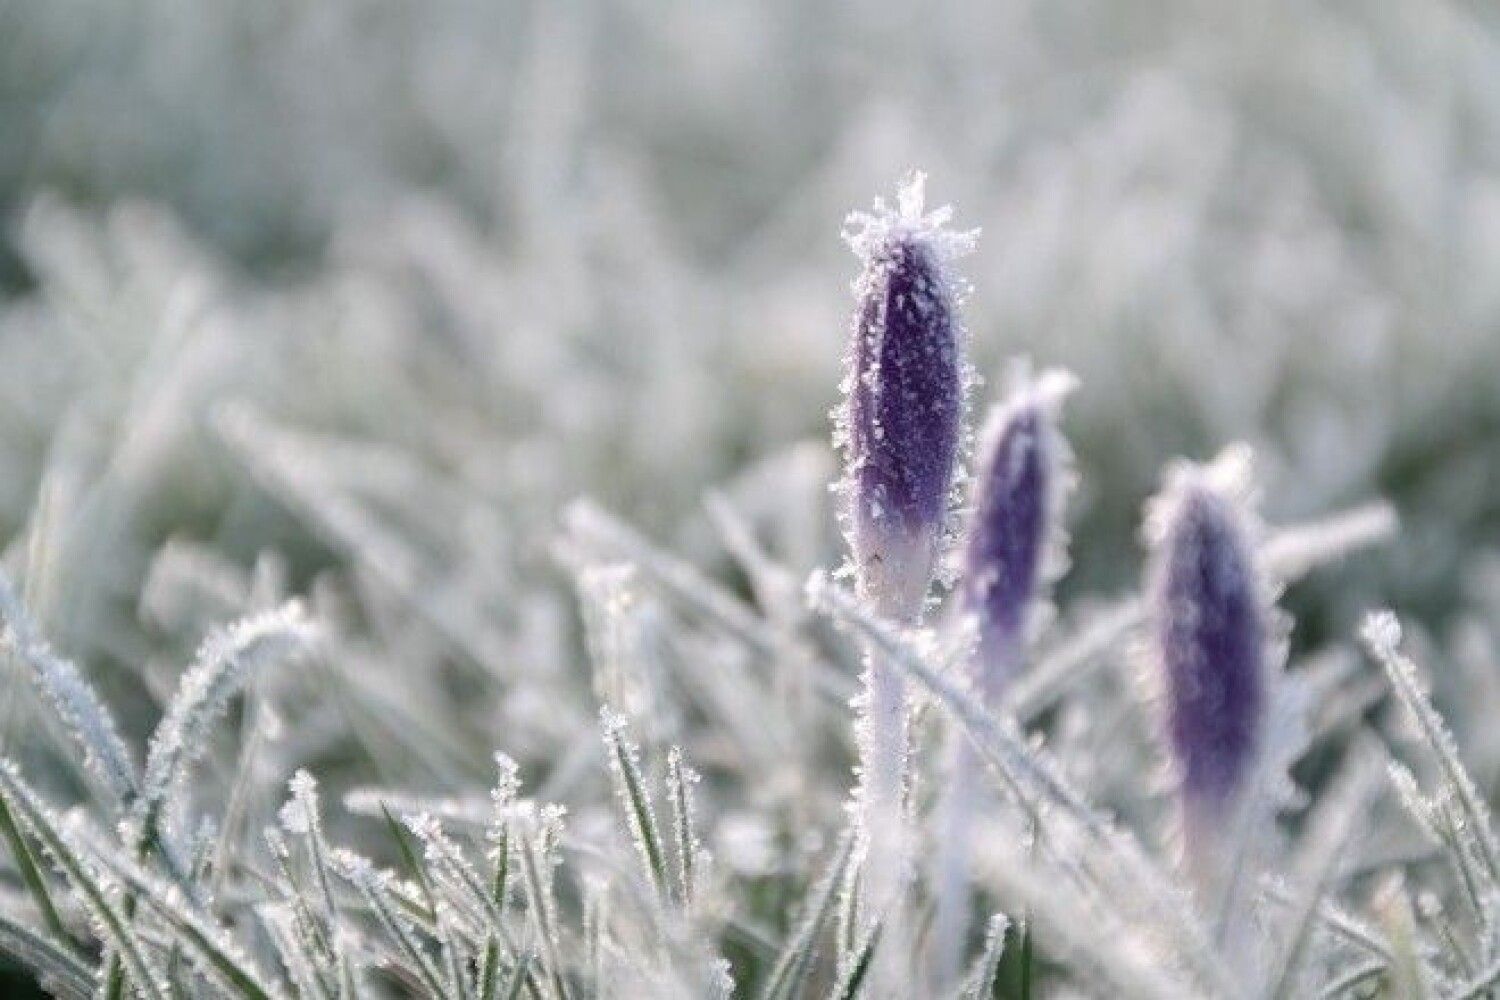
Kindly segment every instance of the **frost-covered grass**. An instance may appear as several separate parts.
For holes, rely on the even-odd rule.
[[[1500,335],[1500,60],[1493,12],[1415,0],[1299,4],[933,3],[908,16],[889,3],[508,3],[323,0],[314,4],[23,2],[0,9],[0,288],[0,601],[6,669],[0,700],[0,954],[60,995],[564,997],[1480,997],[1500,992],[1499,859],[1490,805],[1500,787]],[[946,418],[931,425],[920,499],[952,496],[928,534],[858,524],[858,464],[881,448],[829,440],[851,307],[838,221],[915,162],[958,212],[949,255],[972,289],[956,299],[977,383],[917,400],[957,414],[967,477],[945,482]],[[1245,715],[1218,715],[1198,684],[1228,662]],[[984,480],[1014,518],[972,533]],[[879,211],[850,227],[864,258],[892,226]],[[1022,420],[1029,385],[1058,432]],[[1029,454],[1057,478],[1033,494]]]
[[[746,484],[711,495],[706,509],[738,579],[700,569],[589,500],[573,502],[540,552],[574,581],[585,641],[570,643],[565,619],[538,603],[558,591],[454,547],[500,543],[507,526],[492,497],[428,474],[402,450],[290,430],[241,402],[211,411],[218,445],[346,559],[291,597],[290,567],[268,549],[248,572],[213,545],[176,539],[152,556],[136,613],[163,635],[209,632],[189,668],[142,664],[136,679],[163,706],[140,755],[106,699],[49,641],[37,616],[68,620],[75,559],[94,554],[125,484],[110,480],[70,497],[65,466],[52,472],[14,558],[23,589],[0,577],[12,706],[0,783],[0,819],[14,872],[0,947],[58,996],[431,997],[974,997],[1068,993],[1138,997],[1485,996],[1500,979],[1500,849],[1485,801],[1387,612],[1365,626],[1366,661],[1340,642],[1288,664],[1281,587],[1397,530],[1382,502],[1273,530],[1261,527],[1248,451],[1170,470],[1143,531],[1154,565],[1140,592],[1050,607],[1043,591],[1066,569],[1065,496],[1077,479],[1059,422],[1068,375],[1019,376],[962,475],[969,368],[957,276],[930,247],[945,245],[947,209],[924,216],[919,177],[850,236],[864,263],[838,430],[847,470],[837,491],[851,556],[840,572],[803,574],[787,557],[788,504],[813,503],[828,467],[807,452],[776,458]],[[330,811],[314,771],[347,788]]]

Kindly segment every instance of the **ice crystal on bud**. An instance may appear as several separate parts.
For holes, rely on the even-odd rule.
[[[924,214],[924,177],[917,172],[904,182],[894,211],[877,198],[873,213],[851,214],[844,236],[865,267],[853,286],[857,301],[846,365],[843,408],[836,413],[836,439],[845,453],[842,518],[862,590],[890,617],[914,618],[919,612],[934,570],[960,456],[970,373],[965,358],[965,333],[958,311],[963,286],[951,271],[951,262],[973,247],[974,233],[956,233],[945,227],[952,213],[946,208]]]

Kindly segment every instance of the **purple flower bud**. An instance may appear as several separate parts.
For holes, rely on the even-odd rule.
[[[1241,497],[1247,469],[1244,452],[1236,452],[1207,468],[1183,467],[1174,472],[1165,491],[1154,503],[1149,524],[1156,552],[1151,594],[1155,642],[1164,687],[1167,739],[1173,763],[1178,769],[1188,851],[1193,852],[1227,820],[1253,773],[1262,738],[1268,694],[1269,594],[1255,560],[1250,516]]]
[[[965,552],[963,595],[965,610],[976,617],[979,631],[979,682],[985,697],[994,698],[1007,677],[1017,669],[1030,617],[1044,583],[1061,571],[1060,517],[1062,502],[1070,476],[1068,448],[1055,426],[1058,407],[1076,382],[1068,372],[1050,371],[1034,384],[1022,383],[1007,403],[993,410],[981,439],[981,460],[974,486],[974,510]]]
[[[947,230],[948,210],[923,212],[923,177],[916,173],[901,187],[895,212],[877,200],[873,214],[852,214],[844,236],[865,266],[854,288],[858,300],[843,386],[845,404],[836,414],[835,442],[842,446],[846,460],[841,521],[852,551],[858,591],[873,612],[901,623],[919,621],[946,531],[964,430],[967,389],[972,380],[963,352],[965,333],[957,313],[960,287],[949,271],[949,262],[971,248],[974,236]],[[908,852],[904,818],[909,742],[905,680],[891,665],[867,655],[858,731],[860,754],[858,816],[867,898],[876,911],[890,909],[889,921],[901,922],[899,901]],[[886,964],[875,972],[882,995],[902,977]]]
[[[837,415],[836,441],[843,444],[846,461],[844,526],[852,548],[861,589],[882,614],[908,621],[919,616],[945,527],[962,441],[969,374],[963,352],[965,334],[957,312],[959,287],[947,269],[950,261],[972,247],[973,235],[947,231],[948,209],[922,214],[923,178],[917,173],[902,187],[896,212],[877,200],[874,214],[852,214],[845,238],[865,263],[855,287],[858,302],[844,385],[846,404]]]

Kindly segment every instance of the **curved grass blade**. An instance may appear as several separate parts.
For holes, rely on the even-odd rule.
[[[140,790],[137,771],[112,716],[74,664],[57,655],[42,637],[39,630],[22,604],[8,578],[0,571],[0,616],[5,623],[4,644],[28,669],[35,683],[83,752],[86,769],[111,794],[117,805],[132,802]]]
[[[176,693],[150,741],[140,798],[132,810],[138,837],[149,837],[162,812],[166,810],[187,769],[206,750],[214,723],[256,670],[303,647],[310,633],[299,604],[293,601],[277,610],[242,620],[210,636],[197,653],[193,665],[184,673]]]

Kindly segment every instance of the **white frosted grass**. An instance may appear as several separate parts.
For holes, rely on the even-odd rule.
[[[1001,961],[1004,954],[1005,937],[1010,925],[1009,919],[1003,914],[992,914],[987,922],[982,950],[976,959],[959,994],[959,1000],[989,1000],[994,994]]]
[[[1392,958],[1385,980],[1391,993],[1396,996],[1413,1000],[1425,1000],[1439,995],[1440,983],[1423,955],[1426,945],[1421,938],[1407,886],[1399,874],[1392,874],[1380,888],[1372,904],[1391,944]]]
[[[517,845],[518,865],[532,930],[544,959],[547,981],[552,1000],[569,1000],[570,994],[565,984],[563,961],[563,946],[559,935],[556,904],[550,870],[560,815],[542,810],[528,809],[512,813],[511,820],[512,835]]]
[[[601,709],[600,722],[608,764],[622,812],[626,819],[630,840],[641,864],[643,876],[665,903],[671,894],[664,843],[656,817],[655,807],[641,768],[639,748],[629,736],[626,719],[606,706]]]
[[[1393,690],[1416,724],[1423,740],[1437,765],[1461,815],[1461,824],[1453,831],[1461,837],[1465,849],[1472,850],[1483,863],[1484,878],[1483,895],[1492,895],[1500,890],[1500,846],[1497,842],[1489,811],[1460,760],[1457,747],[1446,725],[1432,706],[1415,664],[1400,650],[1401,628],[1394,614],[1384,612],[1372,615],[1367,619],[1362,633],[1366,646],[1385,669]]]
[[[33,681],[77,743],[88,770],[112,796],[116,807],[130,803],[140,791],[136,767],[111,715],[73,663],[58,656],[46,642],[22,605],[8,577],[0,572],[0,612],[5,624],[4,640],[8,649],[27,669]]]
[[[529,977],[530,966],[535,960],[532,955],[526,954],[519,960],[511,971],[504,986],[496,979],[496,991],[481,1000],[518,1000]]]
[[[210,748],[214,727],[232,700],[258,671],[307,647],[313,633],[300,604],[294,601],[274,611],[247,618],[211,635],[199,650],[192,666],[184,673],[176,693],[149,743],[140,798],[133,808],[133,820],[140,825],[137,835],[148,838],[162,813],[172,809],[171,799],[181,787],[187,767]]]
[[[233,405],[216,410],[214,427],[265,487],[313,525],[328,542],[344,551],[425,618],[452,646],[486,671],[499,670],[506,661],[505,643],[464,594],[439,593],[431,561],[414,543],[386,524],[350,489],[338,482],[325,466],[332,446],[277,427],[248,407]],[[417,478],[423,491],[433,489],[432,480],[402,466],[400,472]]]
[[[252,584],[249,574],[209,545],[178,538],[168,540],[154,555],[141,586],[139,610],[142,617],[164,628],[188,632],[198,632],[243,610],[249,597]]]
[[[457,888],[468,906],[467,910],[478,915],[480,923],[505,946],[507,961],[517,961],[521,952],[511,932],[508,918],[505,912],[506,891],[505,878],[497,878],[492,886],[485,886],[478,871],[453,840],[446,834],[437,820],[429,815],[416,815],[405,818],[406,825],[422,846],[428,877],[441,875],[447,883]]]
[[[628,563],[583,566],[576,572],[576,580],[595,693],[601,703],[617,706],[620,711],[638,717],[659,700],[647,667],[652,660],[645,647],[647,640],[640,607],[641,601],[635,582],[636,570]]]
[[[330,858],[331,869],[356,889],[369,907],[379,925],[398,947],[399,953],[424,986],[435,996],[444,996],[441,976],[427,948],[421,943],[409,918],[405,916],[389,885],[389,877],[376,869],[368,860],[350,851],[339,849]]]
[[[988,829],[979,841],[986,846],[975,854],[976,875],[1012,912],[1025,912],[1039,940],[1047,940],[1049,952],[1066,961],[1107,994],[1149,1000],[1187,1000],[1211,995],[1170,967],[1164,942],[1142,936],[1149,931],[1111,917],[1108,898],[1098,903],[1072,885],[1069,880],[1038,866],[1036,858],[1027,854],[1020,831],[1009,825]]]
[[[1335,562],[1363,549],[1393,540],[1399,528],[1399,521],[1395,510],[1388,502],[1378,501],[1335,514],[1312,522],[1273,531],[1263,546],[1261,556],[1268,570],[1277,578],[1288,582],[1299,579],[1314,569]]]
[[[1417,777],[1403,764],[1393,761],[1388,766],[1389,778],[1400,802],[1422,833],[1441,849],[1442,856],[1452,867],[1464,892],[1471,912],[1485,923],[1491,922],[1486,893],[1489,876],[1483,869],[1484,861],[1475,851],[1472,838],[1464,833],[1465,823],[1449,790],[1445,788],[1431,798],[1422,793]]]
[[[1394,958],[1390,944],[1382,936],[1379,930],[1354,917],[1332,901],[1326,898],[1318,902],[1317,916],[1323,929],[1334,935],[1353,948],[1374,958],[1384,969]],[[1294,893],[1281,879],[1268,875],[1261,880],[1260,890],[1265,901],[1275,907],[1292,907],[1295,903]]]
[[[70,950],[4,913],[0,913],[0,949],[34,975],[44,991],[60,1000],[91,1000],[94,994],[95,972]]]
[[[727,959],[718,958],[711,961],[709,970],[707,974],[707,987],[706,994],[707,1000],[732,1000],[735,992],[735,984],[730,963]]]
[[[856,850],[853,834],[845,833],[840,838],[831,862],[826,871],[810,888],[803,902],[803,912],[788,938],[785,946],[767,975],[760,1000],[780,1000],[798,996],[811,974],[818,955],[818,940],[833,923],[840,893],[844,886]]]
[[[846,958],[840,971],[839,977],[830,995],[830,1000],[851,1000],[864,994],[866,981],[870,975],[873,959],[885,928],[886,920],[885,915],[878,915],[869,921],[861,933],[861,937]],[[899,988],[899,983],[874,983],[872,992]]]
[[[164,1000],[168,993],[161,971],[150,958],[142,940],[123,912],[118,886],[102,878],[85,856],[85,852],[52,812],[22,780],[14,763],[0,760],[0,790],[10,811],[34,836],[46,855],[74,888],[101,940],[108,946],[110,955],[116,955],[144,1000]]]
[[[225,990],[249,1000],[279,1000],[287,995],[280,987],[267,980],[231,933],[195,908],[177,888],[150,874],[122,854],[115,852],[95,852],[98,863],[131,889],[134,899],[142,903],[171,930],[174,943],[179,944],[205,975],[217,980]]]
[[[337,1000],[321,978],[315,959],[303,939],[304,933],[298,925],[300,918],[295,914],[292,906],[284,904],[271,904],[261,908],[260,916],[285,971],[298,996],[307,1000]]]
[[[1215,941],[1214,928],[1194,908],[1188,889],[1170,877],[1164,867],[1146,853],[1133,833],[1102,822],[1091,826],[1067,814],[1042,810],[1033,821],[1035,842],[1051,859],[1060,875],[1070,878],[1075,885],[1106,901],[1115,918],[1150,935],[1183,971],[1212,993],[1234,995],[1239,977],[1232,963],[1236,957]]]
[[[454,919],[447,904],[439,902],[436,914],[437,933],[447,988],[443,995],[451,1000],[472,1000],[472,990],[467,971],[464,967],[462,954],[456,939],[457,931]]]
[[[1308,988],[1303,982],[1302,969],[1314,941],[1313,927],[1324,898],[1336,888],[1337,864],[1375,797],[1382,777],[1379,757],[1367,743],[1359,742],[1351,752],[1353,756],[1315,808],[1296,854],[1291,858],[1292,880],[1301,886],[1285,920],[1279,922],[1275,956],[1266,965],[1264,995],[1273,1000],[1285,1000],[1306,995]]]
[[[627,560],[685,607],[701,615],[755,651],[762,660],[783,657],[807,658],[808,650],[789,642],[744,602],[686,562],[655,547],[633,529],[586,498],[574,501],[562,516],[570,538],[602,557]],[[814,658],[808,665],[815,689],[832,702],[843,706],[854,689],[846,678]]]
[[[313,910],[309,894],[304,892],[294,871],[291,853],[281,830],[270,827],[265,834],[267,845],[281,880],[278,890],[286,903],[281,906],[271,905],[263,915],[263,922],[275,941],[279,957],[295,983],[310,982],[312,995],[331,998],[338,992],[334,985],[339,979],[328,929]]]
[[[1488,966],[1475,974],[1472,978],[1460,985],[1446,996],[1444,1000],[1480,1000],[1480,998],[1491,996],[1494,988],[1500,984],[1500,961],[1492,961]]]
[[[754,529],[727,495],[718,490],[709,490],[704,497],[704,509],[712,521],[726,550],[748,577],[757,603],[772,621],[784,627],[794,625],[803,618],[799,581],[795,574],[774,559],[756,537]]]
[[[282,830],[288,838],[304,845],[315,888],[316,914],[312,914],[313,902],[309,900],[303,902],[313,932],[319,941],[337,982],[344,984],[353,977],[340,930],[339,909],[333,890],[330,856],[331,852],[323,831],[320,802],[316,781],[305,771],[299,770],[288,782],[290,796],[278,815]],[[289,866],[283,870],[290,875]]]
[[[677,862],[677,897],[684,912],[690,912],[696,904],[699,886],[707,860],[697,833],[694,803],[694,788],[701,779],[698,773],[684,761],[681,748],[675,745],[668,750],[666,785],[672,819],[673,839]]]
[[[985,707],[953,681],[944,676],[944,668],[928,663],[907,637],[863,609],[855,599],[832,583],[824,573],[814,573],[807,582],[807,596],[811,607],[851,627],[891,663],[920,682],[956,716],[987,758],[996,764],[1026,800],[1055,804],[1080,817],[1091,817],[1092,811],[1081,798],[1036,760],[1013,725],[992,718]]]
[[[481,829],[488,823],[491,812],[490,800],[477,795],[457,796],[437,796],[409,790],[379,787],[357,786],[342,794],[343,807],[352,814],[379,819],[385,809],[396,815],[431,814],[446,823]]]

